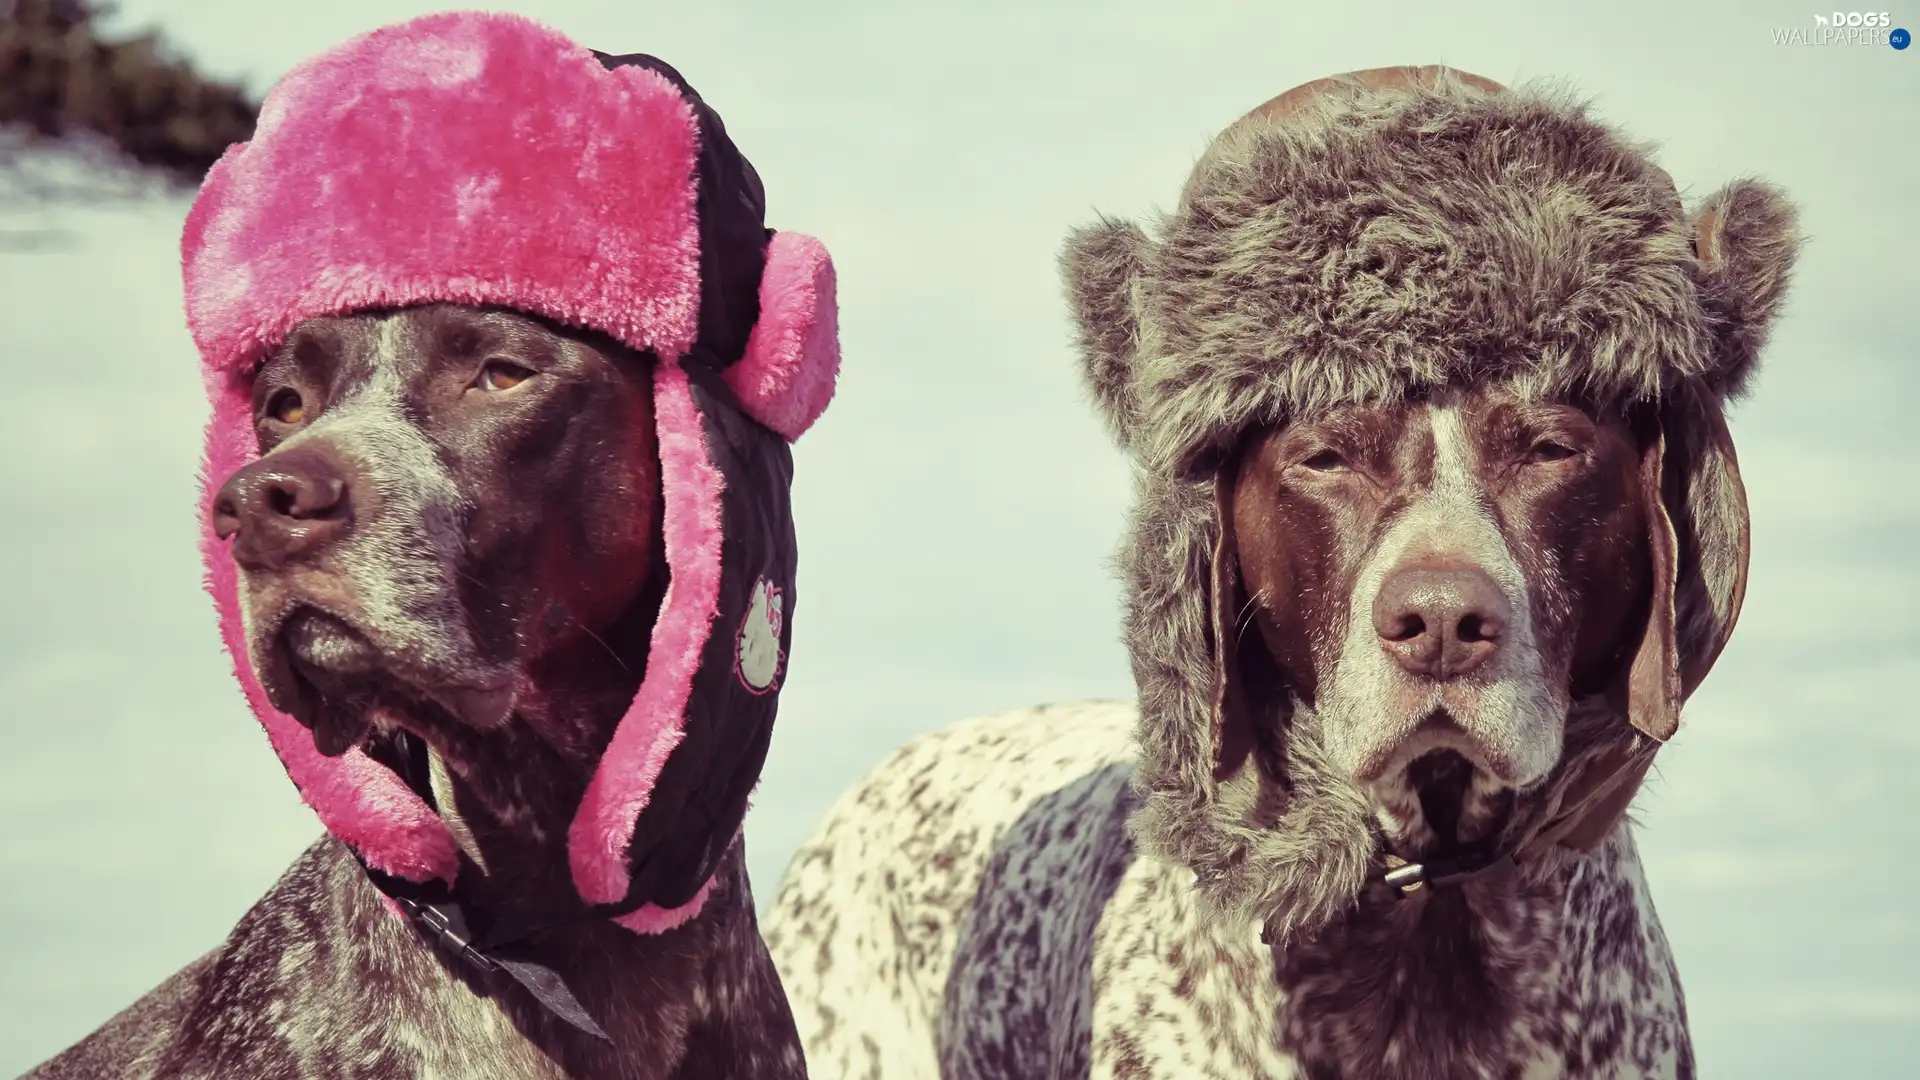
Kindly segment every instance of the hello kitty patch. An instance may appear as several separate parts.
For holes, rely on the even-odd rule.
[[[763,577],[755,581],[747,612],[737,633],[735,672],[741,684],[752,694],[765,694],[778,688],[784,657],[780,644],[783,622],[783,597],[780,589]]]

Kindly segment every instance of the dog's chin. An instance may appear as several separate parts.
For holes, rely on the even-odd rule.
[[[337,757],[365,744],[376,731],[402,727],[430,740],[450,723],[488,731],[506,724],[516,699],[511,682],[461,679],[407,671],[369,635],[342,619],[310,607],[294,607],[255,650],[257,676],[271,703],[310,730],[320,754]]]
[[[1354,780],[1367,793],[1392,850],[1411,859],[1473,854],[1498,840],[1511,821],[1518,796],[1543,781],[1551,766],[1536,767],[1536,761],[1557,757],[1559,739],[1545,739],[1554,746],[1532,745],[1548,727],[1557,733],[1559,724],[1548,725],[1546,716],[1497,726],[1485,723],[1485,715],[1457,717],[1437,697],[1409,722],[1389,726],[1391,733],[1363,756]]]
[[[1340,756],[1355,782],[1368,788],[1403,771],[1410,762],[1434,750],[1452,749],[1472,763],[1483,784],[1526,791],[1549,775],[1562,753],[1568,701],[1534,685],[1532,680],[1502,679],[1486,683],[1406,679],[1383,694],[1375,693],[1338,710]]]
[[[1385,821],[1407,854],[1425,858],[1455,856],[1486,850],[1505,830],[1514,810],[1514,791],[1491,780],[1485,771],[1456,749],[1434,749],[1410,761],[1399,777],[1405,794],[1418,809],[1417,818],[1397,822]]]

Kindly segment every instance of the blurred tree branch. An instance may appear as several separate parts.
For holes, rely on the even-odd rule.
[[[240,87],[203,76],[150,32],[111,42],[100,37],[98,23],[112,13],[111,5],[87,0],[0,0],[0,200],[17,207],[55,202],[95,202],[196,185],[230,144],[250,138],[259,105]],[[46,246],[48,233],[41,231],[0,233],[0,246],[22,249]]]

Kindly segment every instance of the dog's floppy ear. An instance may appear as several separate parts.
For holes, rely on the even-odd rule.
[[[1210,745],[1213,749],[1215,780],[1224,780],[1239,770],[1254,747],[1253,718],[1249,715],[1240,654],[1239,617],[1244,605],[1234,528],[1234,490],[1238,472],[1231,457],[1218,470],[1214,479],[1217,539],[1213,550],[1208,603],[1214,662],[1214,686]]]
[[[1637,480],[1647,519],[1652,589],[1648,620],[1624,679],[1628,721],[1655,744],[1613,746],[1590,763],[1578,797],[1564,804],[1567,815],[1544,829],[1541,836],[1581,851],[1601,844],[1620,821],[1652,763],[1655,749],[1677,730],[1682,705],[1705,678],[1733,633],[1743,601],[1749,557],[1749,520],[1745,493],[1718,397],[1697,383],[1681,387],[1647,427]]]
[[[1638,488],[1646,519],[1651,585],[1650,606],[1641,639],[1628,668],[1626,693],[1628,718],[1634,727],[1656,741],[1665,742],[1677,728],[1683,698],[1676,626],[1675,597],[1679,567],[1676,532],[1665,496],[1666,439],[1663,424],[1656,422],[1643,442],[1638,472]]]
[[[1236,513],[1241,461],[1256,443],[1224,454],[1214,471],[1214,544],[1207,584],[1208,635],[1212,649],[1213,674],[1210,743],[1215,781],[1225,781],[1240,771],[1252,755],[1269,780],[1288,785],[1285,760],[1296,685],[1276,658],[1271,632],[1282,638],[1302,634],[1292,596],[1264,596],[1256,604],[1243,574],[1246,555],[1261,558],[1275,554],[1265,546],[1277,540],[1272,533],[1257,529],[1250,537],[1240,534]]]
[[[1684,385],[1662,407],[1642,450],[1639,481],[1648,524],[1653,593],[1646,627],[1628,672],[1627,703],[1632,726],[1664,743],[1677,729],[1681,705],[1702,683],[1732,635],[1744,598],[1750,549],[1750,517],[1733,445],[1717,396],[1697,385]]]
[[[1781,307],[1801,242],[1794,206],[1780,190],[1758,181],[1745,180],[1730,184],[1705,200],[1692,216],[1692,229],[1703,304],[1715,326],[1715,365],[1709,377],[1711,389],[1723,398],[1737,397],[1744,391],[1757,365],[1759,352]]]
[[[1681,696],[1688,697],[1703,682],[1732,635],[1744,601],[1750,553],[1750,514],[1733,442],[1718,395],[1696,385],[1681,388],[1667,408],[1663,425],[1666,435],[1665,503],[1678,511],[1673,521],[1678,547],[1673,603]]]
[[[1138,425],[1137,404],[1133,392],[1133,364],[1140,338],[1140,320],[1136,297],[1150,243],[1143,230],[1131,223],[1103,218],[1099,223],[1072,231],[1063,250],[1060,265],[1082,356],[1084,376],[1117,442],[1125,448]]]

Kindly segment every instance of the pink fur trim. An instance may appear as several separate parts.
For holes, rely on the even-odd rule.
[[[711,893],[714,882],[711,878],[700,887],[692,900],[677,908],[665,909],[649,904],[612,921],[631,932],[642,934],[660,934],[676,929],[695,918],[703,908]]]
[[[649,904],[612,921],[632,932],[643,934],[658,934],[668,932],[685,924],[698,915],[710,897],[715,879],[709,878],[698,890],[691,900],[677,908],[665,909]],[[739,844],[743,829],[737,829],[731,844]]]
[[[837,320],[836,276],[830,256],[820,241],[804,234],[780,231],[771,238],[760,288],[760,314],[742,359],[726,369],[725,377],[749,414],[790,441],[796,440],[821,416],[834,395],[840,360]]]
[[[257,456],[251,420],[251,398],[244,381],[212,377],[208,380],[213,401],[203,477],[201,546],[207,575],[207,587],[214,600],[222,639],[245,697],[302,796],[330,833],[356,850],[372,867],[417,883],[436,877],[452,884],[459,865],[451,835],[436,814],[391,771],[356,749],[336,759],[320,755],[307,728],[271,705],[253,670],[240,612],[237,572],[228,550],[230,543],[214,536],[211,505],[225,479]]]
[[[700,414],[693,400],[687,374],[677,363],[661,362],[655,370],[655,405],[665,504],[664,539],[671,580],[651,642],[646,674],[630,709],[622,719],[589,784],[569,834],[572,873],[580,895],[591,903],[615,903],[624,897],[630,885],[627,845],[665,760],[682,738],[685,712],[692,681],[717,615],[721,565],[720,499],[724,480],[710,460]]]
[[[583,47],[536,22],[516,15],[458,11],[415,19],[359,36],[293,69],[267,93],[252,142],[233,146],[212,170],[187,218],[182,247],[188,322],[207,365],[220,370],[244,370],[308,317],[433,301],[503,305],[602,330],[636,348],[677,357],[691,344],[697,324],[699,248],[693,172],[698,140],[697,120],[675,86],[658,73],[632,66],[608,70]]]

